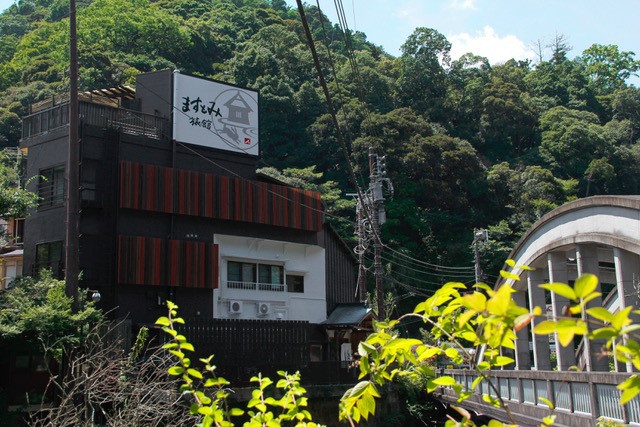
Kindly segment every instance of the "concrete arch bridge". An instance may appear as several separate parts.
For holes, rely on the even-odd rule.
[[[539,288],[540,284],[552,282],[572,283],[582,274],[591,273],[599,276],[601,297],[589,304],[616,311],[629,305],[639,307],[640,279],[640,196],[596,196],[570,202],[546,214],[532,226],[516,245],[510,256],[518,265],[527,265],[536,269],[530,272],[520,269],[513,270],[522,280],[510,284],[518,291],[513,296],[522,307],[545,306],[549,316],[560,316],[569,300]],[[536,425],[536,421],[549,414],[549,409],[538,398],[542,397],[551,401],[555,406],[556,426],[582,426],[595,425],[597,418],[604,417],[629,425],[640,425],[640,400],[636,399],[623,407],[618,404],[620,393],[615,387],[631,375],[633,367],[602,355],[602,342],[584,340],[566,348],[556,344],[554,338],[532,334],[532,327],[527,327],[518,333],[514,357],[516,361],[515,367],[493,373],[501,395],[518,421],[525,425]],[[474,395],[465,405],[471,409],[501,418],[505,413],[485,404],[479,395]],[[475,375],[470,371],[452,370],[448,372],[470,388]],[[451,391],[444,390],[443,398],[451,401]],[[581,373],[568,369],[578,365]]]

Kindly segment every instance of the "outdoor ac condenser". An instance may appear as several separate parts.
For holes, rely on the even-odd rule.
[[[263,302],[259,302],[261,303],[257,303],[257,315],[260,316],[265,316],[271,313],[271,307],[269,303]]]
[[[241,301],[232,300],[230,301],[229,302],[229,313],[232,314],[238,314],[242,313],[243,309],[243,302]]]

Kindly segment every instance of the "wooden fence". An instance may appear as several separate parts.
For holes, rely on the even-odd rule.
[[[251,377],[259,372],[272,378],[276,378],[276,372],[281,369],[293,372],[309,365],[309,323],[300,321],[285,321],[188,318],[185,325],[180,325],[179,331],[195,346],[194,360],[214,355],[213,362],[218,368],[217,373],[229,380],[235,385],[247,385]]]

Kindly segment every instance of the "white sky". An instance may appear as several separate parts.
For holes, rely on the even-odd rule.
[[[493,65],[511,58],[522,59],[536,59],[531,46],[540,39],[545,45],[552,41],[556,34],[563,34],[573,49],[569,56],[577,56],[594,43],[618,45],[621,50],[629,50],[637,53],[636,59],[640,59],[640,32],[637,28],[637,17],[640,11],[640,0],[617,0],[609,3],[598,0],[342,0],[349,28],[364,32],[370,41],[383,47],[389,53],[396,56],[400,54],[400,47],[415,28],[420,26],[433,28],[445,35],[452,44],[452,59],[469,52],[488,57]],[[334,0],[319,0],[321,7],[333,22],[337,22]],[[0,0],[0,11],[5,9],[15,0]],[[296,0],[286,0],[289,5],[295,8]],[[310,4],[315,5],[317,0],[306,0]]]

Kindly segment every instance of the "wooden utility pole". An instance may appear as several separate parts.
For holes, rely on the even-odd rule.
[[[69,136],[67,166],[65,170],[67,186],[66,223],[65,279],[66,283],[65,291],[67,296],[73,298],[73,310],[77,310],[78,306],[79,254],[79,172],[79,116],[78,93],[78,62],[76,16],[76,0],[70,0],[69,9],[69,31],[70,35],[69,42],[70,61],[69,74],[70,79],[69,94]]]

